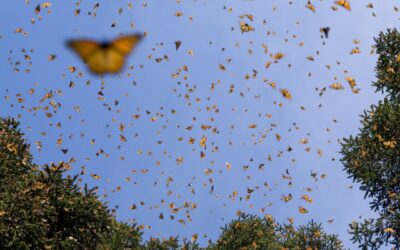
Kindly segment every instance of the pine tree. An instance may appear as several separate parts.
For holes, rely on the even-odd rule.
[[[341,152],[345,171],[354,182],[360,183],[360,189],[365,192],[365,197],[371,198],[371,209],[379,214],[377,219],[367,219],[362,222],[354,222],[349,226],[353,241],[363,249],[377,249],[383,246],[391,245],[400,250],[400,128],[400,33],[395,29],[380,34],[375,40],[378,57],[376,72],[377,81],[373,84],[376,90],[386,94],[385,98],[376,105],[372,105],[370,109],[362,115],[362,126],[358,135],[344,139]]]

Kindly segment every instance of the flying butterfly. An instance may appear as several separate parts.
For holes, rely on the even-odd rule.
[[[348,0],[339,0],[335,1],[336,4],[341,6],[345,8],[346,10],[351,11],[351,9],[350,4]]]
[[[299,206],[299,211],[301,214],[305,214],[309,212],[307,209],[301,206]]]
[[[316,12],[315,6],[309,1],[308,1],[306,6],[305,7],[309,9],[313,12]]]
[[[280,89],[280,91],[283,97],[289,100],[293,99],[292,98],[292,96],[289,90],[287,89]]]
[[[240,24],[240,28],[242,32],[242,35],[244,32],[248,32],[256,30],[254,28],[254,27],[245,22],[241,21]]]
[[[115,39],[110,42],[103,42],[99,43],[95,41],[91,40],[84,39],[72,40],[68,41],[67,45],[75,51],[83,60],[88,66],[89,70],[96,74],[117,73],[121,71],[125,63],[125,59],[132,51],[140,41],[142,39],[142,35],[138,34],[134,34],[130,35],[122,36]]]
[[[340,83],[334,83],[328,86],[331,87],[329,88],[336,90],[343,90],[344,88],[342,84]]]
[[[330,29],[330,27],[322,27],[321,29],[320,27],[320,32],[324,34],[325,38],[328,38]]]

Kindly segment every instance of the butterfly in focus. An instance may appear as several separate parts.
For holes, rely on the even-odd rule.
[[[351,11],[351,9],[350,4],[348,0],[339,0],[335,2],[336,4],[341,6],[345,8],[347,10]]]
[[[142,39],[142,35],[138,34],[134,34],[132,35],[128,35],[122,36],[113,40],[109,42],[102,42],[100,43],[92,40],[84,39],[71,40],[67,42],[67,45],[77,53],[83,60],[87,65],[90,71],[96,74],[114,73],[118,73],[122,70],[125,63],[126,56],[130,54],[136,46]]]

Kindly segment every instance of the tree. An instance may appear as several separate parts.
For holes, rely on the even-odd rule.
[[[161,250],[180,249],[178,237],[170,237],[169,239],[161,240],[160,239],[151,237],[144,245],[142,248],[142,249],[151,250]]]
[[[277,248],[279,244],[276,238],[275,232],[275,228],[274,223],[272,219],[263,218],[253,215],[243,214],[243,213],[238,216],[238,218],[233,220],[223,228],[219,238],[214,248],[215,249],[273,249]]]
[[[111,230],[105,235],[103,237],[100,244],[97,246],[97,250],[118,250],[122,249],[127,250],[134,250],[138,249],[142,240],[142,231],[138,228],[136,224],[131,225],[122,222],[118,222],[113,218],[111,226]]]
[[[338,239],[336,235],[329,235],[324,232],[322,226],[312,221],[307,225],[296,228],[291,224],[286,224],[280,225],[274,221],[273,217],[268,215],[263,218],[257,216],[241,213],[238,218],[233,220],[223,228],[220,236],[216,243],[209,249],[234,249],[247,250],[254,249],[305,250],[329,250],[333,249],[338,250],[343,249],[342,242]]]
[[[293,227],[293,224],[286,224],[278,227],[278,233],[280,241],[284,249],[297,250],[301,250],[305,249],[310,250],[318,250],[343,249],[343,243],[339,240],[337,235],[332,235],[328,234],[323,231],[322,225],[317,223],[312,220],[307,225],[299,226],[297,229]]]
[[[362,127],[358,135],[343,139],[341,152],[344,169],[355,182],[360,183],[360,189],[365,191],[365,196],[372,199],[370,206],[378,215],[378,219],[367,219],[362,222],[354,222],[349,226],[353,242],[358,243],[362,249],[377,249],[383,246],[392,245],[400,250],[400,132],[399,128],[400,122],[400,33],[396,29],[385,32],[381,32],[375,40],[378,57],[376,72],[377,81],[373,84],[376,90],[386,94],[385,99],[372,107],[362,115]]]

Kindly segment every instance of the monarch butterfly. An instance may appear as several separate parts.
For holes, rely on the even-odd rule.
[[[309,203],[312,203],[312,199],[307,195],[304,195],[300,198],[302,199]]]
[[[330,27],[322,27],[324,28],[320,28],[320,32],[324,34],[325,38],[328,38],[330,29]]]
[[[293,99],[292,98],[291,93],[290,94],[289,90],[285,89],[281,89],[280,91],[283,97],[289,100]]]
[[[301,206],[299,206],[299,211],[302,215],[303,214],[310,212],[305,208]]]
[[[388,233],[393,234],[397,231],[392,228],[388,227],[389,228],[385,228],[384,231],[384,232]]]
[[[361,52],[359,48],[360,47],[357,47],[353,48],[350,52],[350,54],[360,54]]]
[[[290,192],[287,196],[283,196],[282,199],[285,203],[290,202],[288,201],[292,200],[293,197],[291,193]]]
[[[95,180],[99,180],[101,177],[99,175],[95,174],[91,174],[92,178]]]
[[[245,32],[253,31],[255,30],[253,26],[249,25],[249,24],[242,21],[240,23],[240,28],[243,34]]]
[[[347,77],[345,78],[346,80],[349,84],[352,89],[353,89],[357,86],[356,81],[353,77]]]
[[[351,9],[350,4],[348,0],[339,0],[335,2],[336,4],[341,6],[345,8],[347,10],[351,11]]]
[[[343,90],[344,88],[342,84],[338,83],[334,83],[329,86],[331,89],[338,90]]]
[[[95,41],[91,40],[72,40],[68,41],[67,45],[75,51],[83,60],[91,71],[96,74],[113,73],[117,73],[122,70],[125,63],[125,57],[130,54],[135,47],[142,38],[143,35],[137,34],[122,36],[110,42],[105,42],[99,43]]]
[[[307,8],[311,10],[313,12],[317,11],[316,10],[314,5],[309,1],[308,0],[306,7]]]
[[[181,45],[181,41],[179,40],[174,42],[176,43],[175,44],[176,50],[178,50]]]

